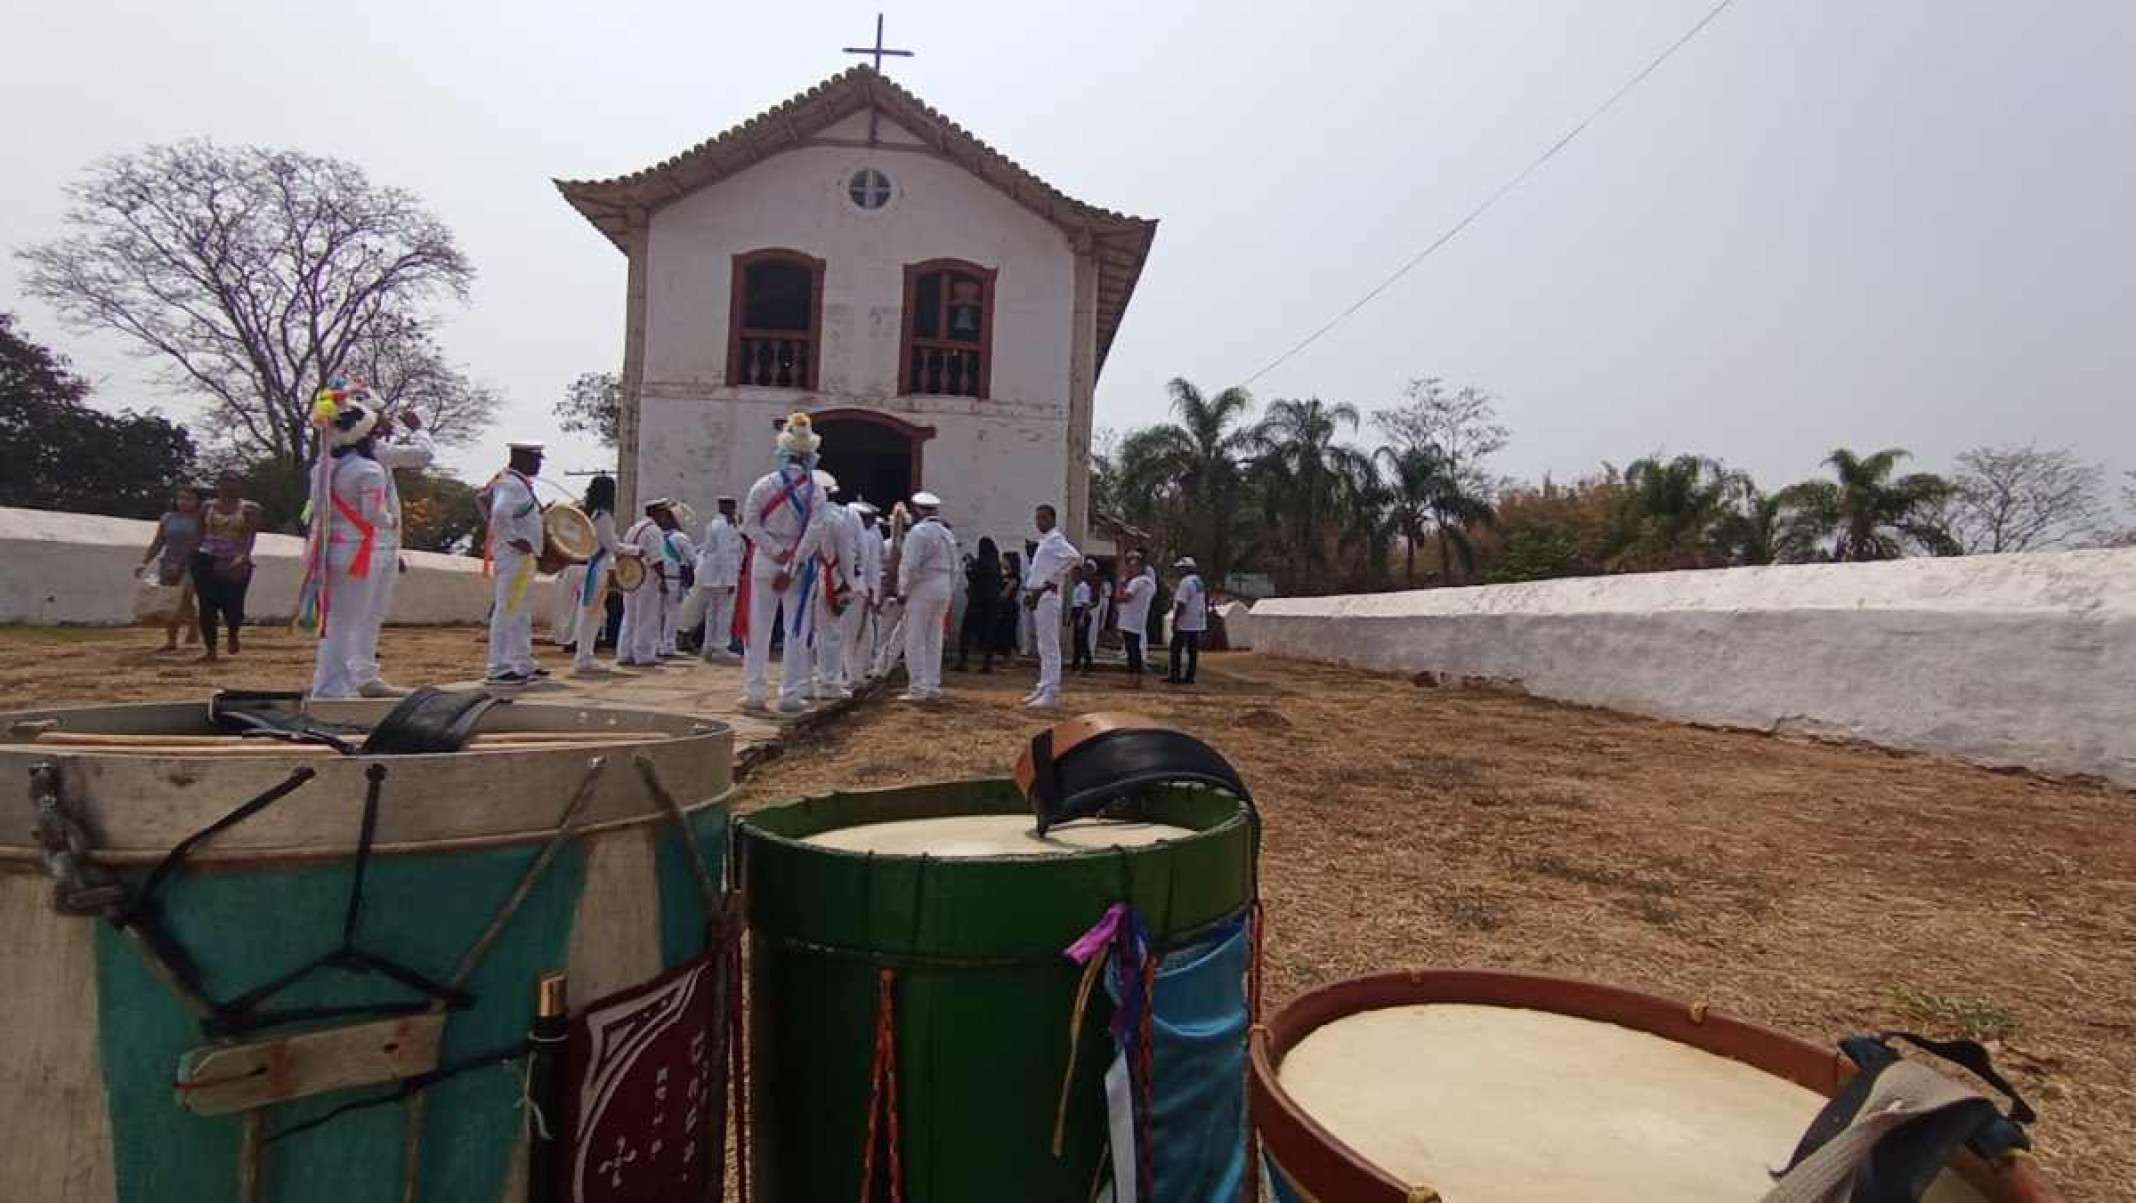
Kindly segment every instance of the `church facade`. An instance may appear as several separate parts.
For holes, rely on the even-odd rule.
[[[810,412],[823,439],[823,466],[840,478],[845,501],[861,496],[883,507],[923,487],[944,496],[945,514],[968,548],[983,534],[1020,547],[1034,504],[1055,503],[1072,538],[1086,533],[1094,387],[1154,237],[1156,222],[1099,209],[1059,192],[867,66],[859,66],[662,164],[614,180],[557,182],[565,198],[627,255],[626,336],[618,452],[622,498],[677,496],[705,515],[719,493],[739,495],[768,467],[775,426],[792,411]]]

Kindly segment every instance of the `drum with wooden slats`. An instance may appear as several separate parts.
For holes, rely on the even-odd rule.
[[[1296,998],[1253,1036],[1249,1100],[1278,1201],[1561,1203],[1600,1199],[1636,1199],[1646,1203],[1759,1203],[1824,1104],[1855,1072],[1841,1053],[1707,1009],[1625,989],[1565,979],[1484,970],[1416,970],[1339,981]],[[1924,1203],[2052,1203],[2059,1198],[2028,1159],[1989,1166],[1963,1150],[1925,1195]]]
[[[660,712],[517,703],[484,714],[468,751],[355,757],[219,734],[197,703],[79,707],[0,715],[0,952],[0,1011],[11,1023],[11,1053],[0,1061],[0,1125],[27,1138],[0,1165],[0,1200],[78,1203],[403,1200],[492,1203],[526,1199],[524,1086],[518,1057],[535,1013],[540,978],[560,970],[573,1008],[643,983],[704,953],[724,858],[733,733],[725,725]],[[217,1033],[234,1001],[346,944],[414,978],[326,963],[262,1004],[292,1022]],[[309,769],[287,795],[200,840],[151,893],[145,881],[176,845]],[[88,861],[50,860],[32,828],[61,811],[88,842]],[[393,702],[311,702],[310,712],[329,721],[374,725]],[[371,773],[382,766],[369,856],[357,856]],[[393,1098],[400,1081],[433,1071],[454,1071],[416,1095]],[[418,979],[465,995],[449,1006],[411,983]],[[347,1014],[295,1021],[305,1008],[352,1008]],[[111,921],[130,906],[146,917],[122,927]]]
[[[642,556],[633,554],[618,554],[610,570],[612,586],[619,592],[632,592],[643,586],[647,580],[648,572]]]

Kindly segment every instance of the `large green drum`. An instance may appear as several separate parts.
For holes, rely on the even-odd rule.
[[[878,1192],[895,1164],[907,1198],[938,1202],[1019,1200],[1082,1203],[1090,1198],[1107,1148],[1104,1072],[1112,1053],[1102,989],[1083,1012],[1065,1110],[1060,1111],[1081,974],[1062,952],[1120,900],[1144,916],[1157,947],[1175,946],[1241,913],[1253,894],[1254,833],[1246,806],[1227,792],[1187,785],[1148,786],[1132,804],[1139,822],[1111,830],[1073,823],[1040,845],[1027,802],[1008,780],[980,780],[814,797],[740,819],[736,849],[751,930],[750,1063],[752,1186],[774,1203],[858,1198],[869,1153]],[[890,1144],[887,1103],[876,1073],[884,1045],[894,1072],[899,1140]]]
[[[708,894],[722,867],[733,740],[729,728],[674,714],[517,703],[488,712],[471,751],[380,758],[234,747],[219,739],[200,704],[97,707],[0,715],[0,1010],[14,1036],[0,1066],[0,1128],[21,1137],[0,1166],[0,1199],[44,1202],[273,1201],[478,1203],[527,1198],[527,1120],[519,1055],[536,1010],[538,979],[559,971],[574,1005],[640,984],[707,948]],[[155,923],[123,931],[94,910],[95,887],[77,880],[75,915],[55,909],[57,878],[32,827],[56,803],[89,839],[93,879],[106,870],[136,890],[173,847],[304,767],[311,777],[284,797],[199,843],[156,892]],[[352,946],[436,985],[458,982],[468,1005],[432,1011],[422,992],[386,973],[322,967],[271,998],[274,1010],[404,1004],[385,1015],[361,1011],[217,1036],[203,1027],[219,1007],[343,944],[371,768],[385,766]],[[388,703],[315,703],[324,718],[375,723]],[[325,1117],[343,1107],[397,1094],[407,1077],[457,1068],[418,1094]],[[195,963],[197,990],[173,984],[173,954]]]

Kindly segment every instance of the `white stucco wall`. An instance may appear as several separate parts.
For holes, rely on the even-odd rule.
[[[154,523],[92,515],[0,507],[0,623],[55,625],[123,625],[132,623],[133,578],[142,555],[154,536]],[[404,551],[409,570],[397,581],[390,622],[398,625],[484,622],[492,590],[477,558]],[[302,574],[302,539],[285,535],[262,535],[255,546],[255,574],[247,598],[248,620],[287,621],[293,611]]]
[[[2093,774],[2136,785],[2136,550],[1911,560],[1859,565],[1810,565],[1570,579],[1514,585],[1323,598],[1271,598],[1253,607],[1250,636],[1260,652],[1373,669],[1510,683],[1538,696],[1680,720],[1765,730],[1793,730],[2053,772]]]
[[[946,498],[945,516],[965,535],[1025,538],[1033,504],[1066,501],[1075,256],[1062,231],[956,165],[914,150],[804,145],[655,210],[648,234],[645,360],[638,447],[638,494],[680,496],[702,516],[720,492],[740,493],[770,466],[772,421],[796,409],[873,408],[937,431],[925,445],[922,485]],[[810,391],[728,385],[726,363],[733,255],[777,246],[825,259],[820,389]],[[989,399],[898,396],[905,264],[954,257],[996,269]],[[845,181],[862,166],[875,166],[894,180],[896,197],[881,211],[864,212],[847,202]],[[843,140],[865,139],[867,116],[858,114],[819,136]],[[913,146],[918,141],[886,119],[879,126],[883,142]]]

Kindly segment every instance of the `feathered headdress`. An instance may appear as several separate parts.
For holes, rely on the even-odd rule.
[[[822,437],[814,431],[811,418],[805,413],[796,412],[790,415],[783,425],[777,437],[776,444],[779,450],[797,456],[805,457],[814,456],[820,447]]]

